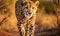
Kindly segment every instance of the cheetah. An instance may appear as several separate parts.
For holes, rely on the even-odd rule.
[[[20,36],[33,36],[34,34],[34,29],[35,31],[34,27],[35,29],[35,24],[36,14],[37,8],[39,4],[39,1],[34,2],[32,1],[27,2],[25,1],[26,2],[21,2],[21,3],[20,2],[18,3],[16,5],[16,12],[18,23],[17,25],[20,33]],[[20,3],[20,5],[18,5],[19,3]]]

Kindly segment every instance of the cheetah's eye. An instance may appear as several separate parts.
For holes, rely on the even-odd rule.
[[[31,8],[34,9],[34,7]]]

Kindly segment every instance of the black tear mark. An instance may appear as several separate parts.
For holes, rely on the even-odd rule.
[[[0,23],[1,26],[2,24],[6,19],[6,16]]]

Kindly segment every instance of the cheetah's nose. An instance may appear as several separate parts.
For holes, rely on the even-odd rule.
[[[30,16],[32,14],[29,12],[27,12],[26,15]]]
[[[28,7],[24,7],[27,9],[28,9]]]
[[[32,13],[27,13],[30,14]]]
[[[30,10],[27,10],[27,14],[31,15],[31,14]]]

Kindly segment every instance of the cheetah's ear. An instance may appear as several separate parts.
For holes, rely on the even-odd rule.
[[[37,1],[35,3],[37,7],[39,5],[39,1]]]

